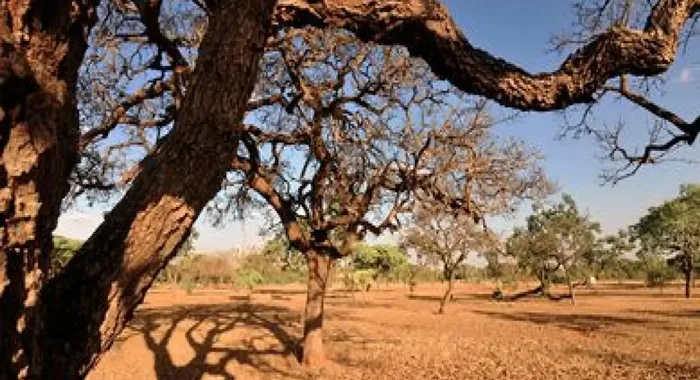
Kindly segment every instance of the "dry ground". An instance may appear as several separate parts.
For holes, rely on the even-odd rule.
[[[450,305],[446,315],[434,315],[441,287],[437,284],[420,286],[411,297],[405,288],[379,289],[354,300],[341,291],[331,292],[327,304],[326,336],[329,365],[319,371],[305,371],[296,364],[294,340],[300,335],[299,317],[305,294],[302,287],[270,288],[249,303],[243,293],[225,290],[199,290],[188,296],[177,290],[153,289],[133,321],[91,375],[88,380],[191,379],[592,379],[700,379],[700,298],[684,300],[679,287],[660,292],[631,285],[599,285],[595,290],[582,290],[574,308],[567,301],[523,300],[513,303],[491,302],[489,298],[492,285],[457,285],[456,301]]]

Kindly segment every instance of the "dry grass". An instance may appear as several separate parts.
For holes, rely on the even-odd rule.
[[[178,291],[153,290],[129,327],[91,375],[90,380],[106,379],[449,379],[700,379],[700,298],[684,300],[680,288],[667,289],[663,292],[632,286],[600,285],[596,290],[582,290],[574,308],[567,301],[523,300],[513,304],[488,301],[491,286],[458,285],[455,303],[450,304],[446,315],[434,315],[442,287],[423,285],[410,298],[405,288],[380,289],[353,300],[342,292],[332,292],[327,302],[326,336],[329,365],[319,371],[305,371],[296,364],[294,340],[300,333],[299,319],[305,291],[299,287],[268,289],[264,295],[250,303],[243,294],[224,290],[197,291],[190,297]]]

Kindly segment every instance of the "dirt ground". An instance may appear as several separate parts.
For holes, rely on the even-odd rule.
[[[700,298],[684,300],[680,286],[662,291],[629,284],[621,285],[608,284],[581,291],[575,307],[567,301],[555,302],[537,299],[506,303],[489,301],[492,285],[457,285],[455,301],[449,305],[446,315],[435,315],[441,285],[420,285],[411,296],[405,287],[382,288],[353,298],[341,291],[332,291],[326,305],[325,339],[329,364],[321,370],[307,371],[298,366],[294,356],[296,340],[301,334],[300,313],[305,295],[302,287],[267,288],[249,302],[244,293],[228,290],[198,290],[189,296],[178,290],[153,289],[130,325],[87,379],[91,380],[160,379],[585,379],[700,379]]]

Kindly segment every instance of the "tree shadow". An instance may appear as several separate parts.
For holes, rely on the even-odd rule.
[[[673,330],[677,328],[663,322],[631,317],[619,317],[603,315],[571,314],[555,314],[535,312],[530,312],[508,313],[479,310],[473,310],[472,312],[478,314],[509,321],[524,322],[539,325],[552,325],[560,328],[583,333],[588,333],[621,325],[634,326],[642,326],[667,330]]]
[[[260,294],[283,295],[289,296],[296,295],[306,295],[306,290],[304,289],[268,289],[262,288],[264,289],[256,289],[256,293]]]
[[[662,317],[673,318],[700,318],[700,310],[680,310],[672,311],[650,310],[641,310],[635,309],[633,310],[628,310],[628,312],[633,313],[648,314]]]
[[[237,377],[226,368],[231,361],[252,367],[268,376],[279,375],[290,378],[296,378],[300,375],[294,371],[298,349],[298,342],[287,330],[292,328],[298,317],[288,309],[280,307],[246,304],[217,304],[205,305],[179,306],[154,310],[141,310],[127,329],[141,334],[154,357],[154,369],[158,379],[196,380],[208,375],[212,375],[229,380],[233,380]],[[184,364],[177,365],[168,347],[174,335],[184,333],[187,345],[194,353],[193,357]],[[246,333],[253,330],[242,339],[237,339],[228,346],[224,335],[237,328],[246,329]],[[278,357],[290,365],[272,364],[271,357]]]
[[[597,350],[576,348],[569,351],[574,354],[589,356],[597,360],[617,366],[628,368],[634,368],[646,373],[653,373],[657,379],[700,379],[700,365],[684,362],[680,362],[673,363],[662,359],[650,358],[645,358],[637,355],[633,355],[616,352],[604,352]]]
[[[475,293],[465,294],[457,293],[452,296],[451,302],[470,301],[491,301],[492,299],[491,294],[481,293]],[[440,295],[430,295],[412,294],[408,294],[406,297],[411,300],[422,301],[437,302],[439,303],[443,297]]]

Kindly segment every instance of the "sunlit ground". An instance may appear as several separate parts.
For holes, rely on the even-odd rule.
[[[683,299],[680,285],[662,290],[631,284],[607,284],[580,291],[576,307],[567,301],[555,302],[538,299],[520,300],[516,304],[489,301],[492,285],[458,285],[455,300],[444,315],[435,315],[441,285],[420,285],[412,295],[402,286],[384,287],[353,297],[342,291],[332,291],[327,301],[326,338],[329,364],[321,370],[307,371],[296,365],[294,340],[300,335],[300,312],[304,299],[303,287],[265,288],[249,302],[245,293],[227,290],[197,290],[190,296],[179,290],[157,289],[152,291],[128,328],[90,376],[90,380],[107,379],[428,379],[700,379],[700,296],[690,300]]]

